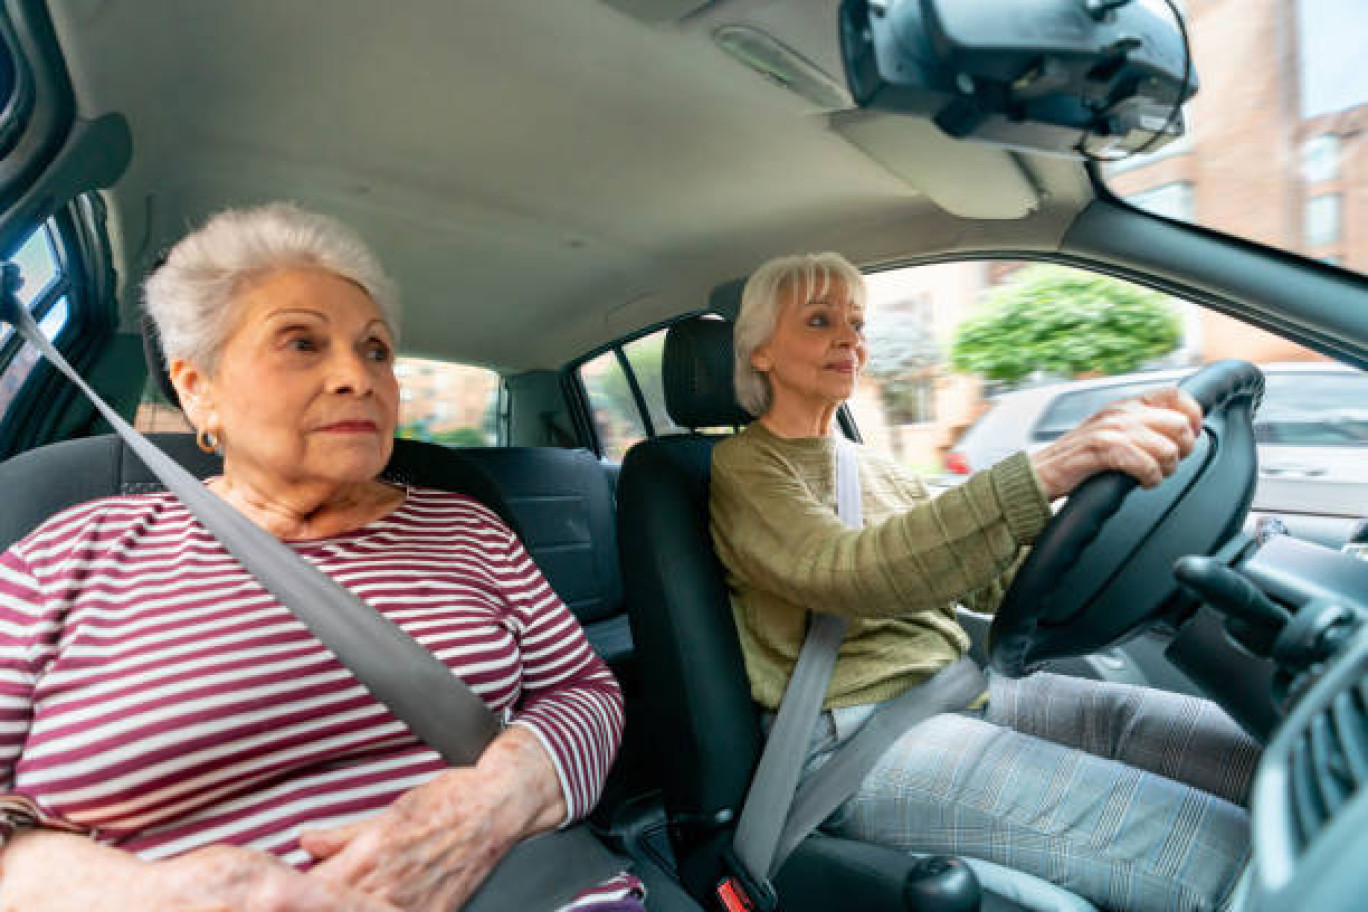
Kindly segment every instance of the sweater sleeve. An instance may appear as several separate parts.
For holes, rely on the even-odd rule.
[[[40,826],[80,833],[81,828],[47,811],[31,798],[14,791],[15,770],[28,737],[32,720],[34,688],[42,671],[53,658],[59,625],[57,613],[44,596],[39,582],[21,556],[13,549],[0,554],[0,845],[19,827]]]
[[[818,499],[792,467],[766,448],[717,448],[712,471],[712,528],[720,559],[736,577],[798,605],[824,606],[825,610],[861,617],[893,617],[937,607],[962,599],[991,602],[991,590],[1017,558],[1020,548],[1036,538],[1050,514],[1027,456],[1020,452],[937,497],[859,531],[847,528],[832,509]],[[986,587],[981,600],[971,598]]]
[[[554,592],[517,538],[510,533],[506,552],[510,577],[505,589],[519,635],[522,657],[522,698],[513,722],[534,732],[553,760],[567,807],[566,825],[585,816],[596,805],[621,740],[625,720],[623,697],[618,683],[604,662],[593,652],[577,619]]]

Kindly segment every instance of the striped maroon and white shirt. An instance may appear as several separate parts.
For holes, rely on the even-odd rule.
[[[170,493],[97,501],[66,510],[0,556],[0,809],[4,819],[78,831],[146,858],[167,857],[217,842],[257,847],[303,868],[311,862],[296,840],[300,828],[336,825],[374,813],[447,766],[374,699],[311,633],[255,581]],[[415,637],[506,719],[535,733],[554,760],[570,821],[585,815],[597,800],[622,734],[623,706],[619,686],[513,534],[490,510],[460,495],[415,487],[391,515],[334,539],[290,543],[302,555]]]

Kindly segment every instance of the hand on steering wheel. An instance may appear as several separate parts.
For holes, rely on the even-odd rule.
[[[1164,387],[1133,398],[1110,404],[1030,458],[1047,498],[1052,501],[1071,493],[1084,481],[1101,471],[1121,471],[1133,477],[1142,487],[1153,488],[1174,472],[1181,460],[1191,453],[1203,426],[1203,409],[1191,395],[1176,387]]]
[[[989,637],[989,658],[995,671],[1014,677],[1028,673],[1048,659],[1090,653],[1108,647],[1162,617],[1178,588],[1171,567],[1180,556],[1214,553],[1240,530],[1252,500],[1258,464],[1251,420],[1263,391],[1263,375],[1248,361],[1222,361],[1206,367],[1179,385],[1201,406],[1205,415],[1202,432],[1171,476],[1153,488],[1138,491],[1136,479],[1120,471],[1103,471],[1080,484],[1038,539],[1019,570],[993,622]]]

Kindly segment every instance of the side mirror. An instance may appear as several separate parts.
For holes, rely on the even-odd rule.
[[[1198,90],[1184,28],[1160,0],[843,0],[840,12],[841,49],[850,92],[859,107],[931,118],[948,136],[1073,157],[1116,158],[1161,147],[1184,133],[1181,105]]]

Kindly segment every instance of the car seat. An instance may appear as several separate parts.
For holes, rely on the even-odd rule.
[[[696,897],[707,897],[729,870],[726,857],[739,812],[762,748],[760,717],[751,697],[723,571],[713,550],[709,524],[709,483],[712,448],[729,432],[751,420],[736,403],[732,383],[732,323],[701,316],[675,324],[666,335],[662,367],[666,406],[674,423],[693,432],[644,440],[627,453],[619,479],[619,537],[627,605],[659,757],[672,842],[682,882]],[[784,910],[875,909],[960,910],[954,896],[930,901],[919,897],[917,884],[927,874],[920,858],[889,848],[827,836],[819,831],[809,836],[781,867],[773,884]],[[972,860],[968,864],[986,886],[982,909],[1092,909],[1087,902],[1035,876]]]

